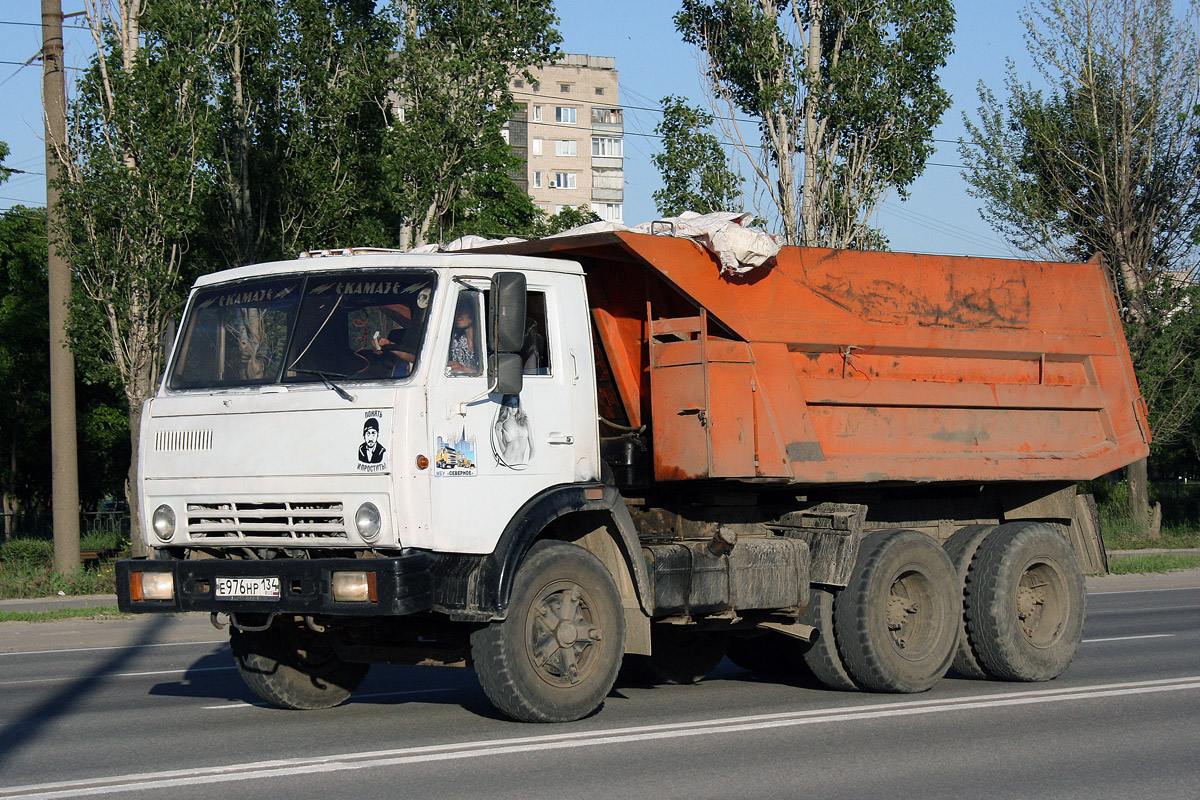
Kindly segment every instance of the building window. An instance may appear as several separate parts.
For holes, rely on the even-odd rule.
[[[542,175],[541,171],[534,171],[533,173],[532,182],[533,188],[542,188]]]
[[[556,156],[562,156],[573,157],[577,156],[577,146],[578,142],[574,140],[556,140]]]
[[[604,88],[602,87],[595,87],[595,95],[600,96],[604,95]]]
[[[619,137],[592,137],[592,157],[611,157],[618,158],[623,157],[623,140]]]
[[[524,88],[524,81],[519,79],[514,81],[514,88]]]
[[[556,172],[552,186],[559,188],[572,189],[577,189],[577,174],[569,172]]]
[[[573,107],[564,107],[560,106],[555,108],[555,119],[557,123],[568,124],[576,124],[577,109]]]
[[[562,83],[558,86],[560,86],[560,93],[570,93],[571,89],[571,85],[566,83]]]
[[[591,113],[591,119],[593,123],[608,124],[623,124],[623,110],[618,108],[599,108],[593,107]]]
[[[618,203],[596,203],[592,202],[591,207],[592,211],[598,215],[603,221],[614,222],[622,222],[622,204]]]
[[[535,81],[531,83],[531,86],[532,90],[536,92],[540,90],[540,83],[536,81]]]
[[[532,122],[542,122],[542,105],[534,105],[532,108]]]
[[[556,204],[554,208],[555,208],[555,215],[560,214],[564,211],[570,207],[566,205]]]
[[[542,155],[542,138],[535,138],[531,140],[531,153],[534,155]]]

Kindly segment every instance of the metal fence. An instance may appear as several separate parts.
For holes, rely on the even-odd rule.
[[[53,539],[53,515],[49,510],[31,509],[8,514],[0,514],[3,524],[0,535],[3,541],[19,538]],[[129,512],[118,510],[80,512],[80,527],[81,535],[119,530],[127,537],[130,532]]]

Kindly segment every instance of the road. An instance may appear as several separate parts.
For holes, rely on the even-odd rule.
[[[764,681],[726,662],[701,685],[654,688],[619,684],[600,713],[582,722],[555,726],[522,725],[497,719],[467,668],[375,667],[359,693],[341,708],[317,712],[288,712],[257,706],[235,673],[224,636],[200,616],[0,625],[0,798],[125,796],[186,798],[343,797],[632,798],[818,797],[823,798],[1197,798],[1200,787],[1200,587],[1091,593],[1085,641],[1066,675],[1044,684],[1006,684],[949,677],[928,693],[906,696],[830,692],[794,682]]]

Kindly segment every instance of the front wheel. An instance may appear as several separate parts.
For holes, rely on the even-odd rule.
[[[624,651],[624,617],[619,593],[611,575],[597,557],[576,545],[547,539],[531,548],[516,574],[507,617],[477,629],[471,636],[472,655],[480,684],[494,707],[515,720],[534,722],[563,722],[582,718],[600,707],[615,681]]]
[[[370,665],[343,661],[337,656],[328,640],[308,629],[300,621],[278,620],[265,631],[231,629],[231,647],[239,673],[248,687],[257,697],[278,708],[301,710],[331,708],[347,700],[363,681]]]

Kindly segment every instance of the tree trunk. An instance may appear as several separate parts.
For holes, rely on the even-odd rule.
[[[1160,538],[1161,517],[1154,513],[1149,501],[1147,459],[1142,459],[1127,466],[1125,470],[1129,493],[1129,506],[1131,515],[1135,521],[1144,526],[1151,538]]]
[[[805,169],[803,181],[801,211],[803,218],[803,241],[799,243],[809,246],[817,245],[819,212],[817,196],[818,162],[817,155],[818,145],[818,121],[811,87],[815,87],[820,79],[821,49],[821,18],[824,5],[818,0],[810,0],[809,4],[811,21],[809,31],[808,50],[806,54],[806,76],[810,89],[806,94],[804,102],[804,159]]]
[[[131,553],[134,557],[145,557],[149,552],[142,538],[142,521],[140,517],[140,488],[138,483],[139,447],[141,415],[141,407],[135,404],[130,404],[129,421],[131,444],[131,461],[125,487],[130,519]]]

